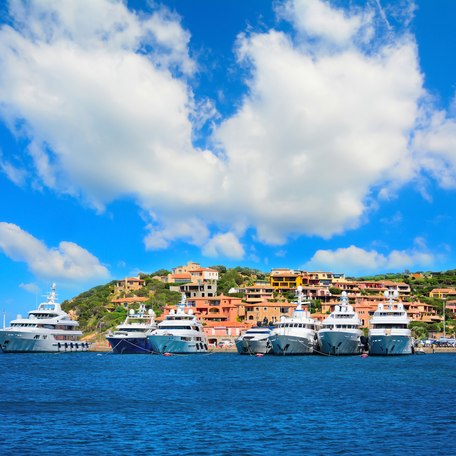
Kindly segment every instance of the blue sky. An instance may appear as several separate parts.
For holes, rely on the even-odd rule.
[[[6,3],[0,7],[0,305],[11,318],[30,309],[55,280],[62,300],[114,279],[195,261],[205,265],[248,266],[266,271],[274,267],[325,270],[355,275],[412,270],[443,270],[455,268],[456,110],[455,96],[456,66],[455,2],[451,0],[350,1],[296,0],[268,2],[261,0],[213,0],[134,1],[82,0],[62,2],[49,0]]]

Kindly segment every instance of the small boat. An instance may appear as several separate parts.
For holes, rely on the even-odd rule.
[[[106,337],[112,349],[113,353],[120,354],[151,354],[152,348],[147,338],[157,327],[155,320],[155,314],[152,309],[146,310],[145,304],[141,304],[136,313],[132,308],[122,324],[117,326],[115,332],[108,332]]]
[[[61,309],[61,305],[57,302],[56,285],[54,282],[46,301],[40,304],[38,308],[29,312],[27,318],[18,317],[17,319],[11,321],[10,327],[0,329],[0,348],[5,353],[40,352],[58,353],[59,352],[76,352],[87,351],[90,346],[89,342],[80,341],[83,332],[79,330],[79,323],[71,319],[67,313]]]

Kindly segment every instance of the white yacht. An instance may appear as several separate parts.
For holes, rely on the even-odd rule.
[[[398,293],[395,289],[394,294],[391,290],[384,293],[386,299],[384,303],[379,303],[377,309],[374,313],[370,321],[370,327],[368,335],[369,355],[407,355],[412,353],[412,342],[411,331],[408,329],[409,319],[402,303],[393,301],[398,298]]]
[[[60,304],[56,302],[57,297],[56,292],[56,285],[52,284],[51,291],[47,296],[47,301],[40,304],[38,309],[30,311],[27,318],[19,317],[11,322],[11,326],[0,330],[0,347],[2,351],[6,353],[29,352],[66,352],[87,351],[90,343],[78,341],[82,334],[79,328],[79,322],[71,320],[67,313],[62,310]]]
[[[274,329],[269,337],[272,347],[273,354],[278,355],[299,355],[312,354],[317,345],[317,332],[319,328],[319,322],[315,321],[310,315],[310,311],[302,308],[302,288],[300,285],[297,290],[298,296],[297,306],[292,317],[288,317],[282,316],[280,322],[275,324]],[[309,310],[310,308],[310,302],[306,302]]]
[[[341,296],[340,305],[336,305],[334,310],[322,323],[322,327],[318,333],[320,347],[320,351],[325,354],[334,355],[353,355],[361,353],[361,341],[362,331],[360,328],[362,323],[357,314],[349,303],[347,294],[344,290]]]
[[[182,294],[182,299],[175,312],[174,308],[164,319],[164,320],[157,325],[157,329],[151,334],[147,338],[154,353],[204,353],[208,352],[208,340],[201,323],[193,313],[193,309],[186,306],[186,301],[185,294]]]
[[[272,331],[271,327],[265,326],[256,326],[247,330],[244,334],[239,337],[235,339],[235,343],[237,350],[239,354],[267,354],[272,353],[272,346],[269,337]]]
[[[146,310],[145,304],[141,304],[136,313],[132,308],[122,324],[117,326],[114,332],[109,331],[106,337],[112,349],[113,353],[120,354],[151,354],[152,348],[147,338],[157,327],[155,320],[155,314],[152,309]]]

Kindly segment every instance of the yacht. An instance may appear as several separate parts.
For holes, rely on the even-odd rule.
[[[391,290],[384,293],[385,298],[385,302],[379,304],[370,321],[370,327],[368,335],[369,355],[405,355],[412,354],[412,341],[411,332],[408,328],[409,320],[402,302],[395,302],[398,298],[398,293],[396,289],[393,293]]]
[[[349,303],[347,294],[344,290],[341,296],[340,305],[336,305],[334,311],[323,321],[322,326],[318,333],[320,347],[320,351],[324,354],[335,355],[353,355],[360,354],[362,350],[361,340],[362,332],[360,328],[362,323],[357,314]]]
[[[208,353],[208,342],[207,337],[200,322],[194,314],[193,309],[186,306],[186,298],[183,292],[181,303],[177,306],[177,310],[172,309],[162,322],[157,325],[157,329],[151,334],[147,336],[148,341],[150,344],[153,352],[166,354],[183,353],[187,354],[192,353]]]
[[[67,313],[62,310],[60,304],[56,302],[57,297],[56,290],[56,285],[52,284],[51,290],[47,297],[47,301],[40,304],[37,309],[29,312],[27,318],[23,318],[19,315],[17,319],[11,321],[11,326],[0,330],[0,348],[5,353],[32,352],[68,352],[87,351],[89,347],[89,343],[79,341],[82,333],[79,329],[79,322],[71,320]]]
[[[269,337],[272,347],[273,354],[278,355],[299,355],[312,354],[317,346],[317,332],[319,328],[319,323],[312,318],[309,311],[302,308],[302,288],[300,285],[297,290],[298,296],[297,306],[292,317],[288,317],[282,316],[280,322],[275,324],[275,326]],[[309,308],[310,310],[310,302],[306,302]]]
[[[150,308],[147,312],[145,305],[141,304],[139,308],[136,312],[131,308],[125,320],[122,324],[117,326],[115,332],[109,332],[106,337],[112,349],[113,353],[120,354],[151,354],[152,348],[147,338],[156,328],[155,315],[154,311]]]
[[[249,329],[242,335],[235,340],[236,347],[239,354],[267,354],[272,353],[272,346],[269,337],[272,331],[271,327],[265,326],[256,326]]]

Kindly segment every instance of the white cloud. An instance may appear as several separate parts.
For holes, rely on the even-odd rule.
[[[386,188],[399,185],[413,177],[415,171],[408,145],[418,114],[417,104],[423,92],[415,42],[406,36],[396,38],[370,55],[354,46],[330,53],[312,54],[297,46],[284,33],[272,32],[241,37],[239,43],[239,57],[252,65],[252,75],[249,81],[249,93],[236,115],[224,122],[215,134],[226,151],[228,169],[223,184],[224,191],[237,203],[238,212],[248,215],[250,223],[257,228],[260,239],[269,243],[282,243],[287,235],[295,233],[328,237],[358,226],[367,209],[367,198],[376,196],[373,189],[380,193]],[[340,13],[339,20],[348,20]]]
[[[335,272],[343,272],[354,275],[367,273],[390,272],[398,271],[406,269],[418,269],[421,267],[430,267],[434,262],[436,258],[425,250],[421,250],[413,249],[409,251],[403,251],[393,250],[389,254],[385,255],[375,250],[366,250],[352,245],[346,248],[341,248],[334,250],[318,250],[308,262],[303,267],[303,269],[314,270],[329,270]],[[423,241],[420,239],[416,241],[417,248],[423,249]]]
[[[10,126],[20,121],[20,133],[30,137],[29,153],[33,160],[36,174],[43,184],[60,192],[80,194],[95,207],[101,209],[109,201],[123,195],[134,195],[145,209],[152,208],[160,214],[160,209],[190,204],[207,204],[208,194],[202,184],[213,187],[217,177],[217,159],[209,153],[194,149],[192,145],[192,125],[189,118],[193,113],[194,99],[185,79],[172,76],[177,71],[187,75],[195,67],[188,54],[189,35],[171,15],[161,10],[149,16],[140,17],[129,11],[123,3],[104,0],[96,2],[82,0],[70,2],[14,2],[11,9],[17,28],[3,26],[0,31],[0,91],[1,113]],[[177,184],[192,191],[173,191]]]
[[[442,112],[438,112],[433,115],[429,125],[418,131],[414,139],[414,145],[417,155],[417,160],[423,169],[429,172],[441,187],[448,189],[456,189],[456,119],[448,116]]]
[[[25,170],[14,166],[12,163],[2,160],[2,155],[0,152],[0,170],[7,176],[10,181],[19,186],[21,186],[25,183],[26,175]]]
[[[15,224],[0,222],[0,250],[13,261],[28,263],[29,270],[38,277],[43,279],[81,281],[105,278],[109,276],[108,270],[100,263],[98,259],[85,249],[72,242],[62,241],[57,248],[48,248],[44,243],[25,231]]]
[[[104,0],[52,1],[42,2],[17,1],[10,4],[13,27],[4,25],[0,28],[0,114],[17,135],[29,137],[28,152],[33,161],[35,175],[41,185],[80,197],[101,211],[111,200],[127,196],[134,199],[145,213],[149,214],[145,244],[148,249],[166,248],[174,239],[182,239],[215,255],[230,253],[223,245],[231,243],[236,256],[244,254],[238,239],[252,226],[262,242],[280,245],[291,235],[331,236],[360,225],[373,200],[412,179],[419,169],[409,148],[418,115],[418,105],[424,93],[415,40],[409,35],[390,35],[373,42],[376,23],[373,9],[344,10],[333,8],[329,2],[296,0],[286,2],[282,13],[294,27],[299,39],[276,31],[239,36],[239,63],[252,65],[246,83],[249,88],[236,114],[222,122],[213,135],[217,154],[193,146],[194,131],[217,113],[211,100],[196,100],[187,78],[198,70],[189,53],[190,35],[175,17],[164,8],[143,16],[128,10],[124,2]],[[436,156],[420,162],[437,173],[452,160],[451,156],[442,165],[440,149]],[[20,182],[20,177],[5,159],[1,165],[12,181]],[[322,44],[311,48],[307,38],[320,40]],[[427,147],[430,135],[420,141]],[[231,239],[224,232],[235,233]]]
[[[184,221],[178,220],[167,220],[160,227],[152,224],[148,225],[149,232],[144,241],[147,250],[166,249],[175,238],[182,239],[189,243],[197,246],[201,246],[206,242],[210,235],[210,233],[204,222],[196,217],[191,217]]]
[[[348,44],[352,44],[353,40],[363,27],[370,28],[371,16],[364,17],[356,12],[348,12],[341,9],[336,9],[326,2],[318,0],[294,0],[286,2],[281,13],[293,23],[297,31],[313,37],[320,38],[338,46],[344,46]]]
[[[242,259],[245,253],[244,249],[236,236],[233,233],[229,232],[227,233],[217,234],[210,239],[206,244],[203,249],[203,254],[210,257],[225,257],[233,259]]]
[[[38,294],[40,290],[37,284],[33,283],[22,283],[18,285],[21,288],[32,294],[38,295],[36,294]]]

